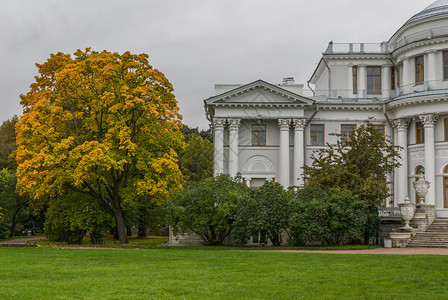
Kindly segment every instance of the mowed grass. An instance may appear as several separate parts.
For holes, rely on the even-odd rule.
[[[448,299],[448,256],[349,255],[341,254],[295,253],[231,251],[219,249],[210,250],[165,248],[161,249],[61,249],[49,247],[33,248],[0,248],[0,299],[301,299]]]

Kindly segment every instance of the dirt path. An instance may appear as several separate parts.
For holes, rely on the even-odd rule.
[[[28,242],[46,239],[45,237],[35,237],[31,238],[26,238],[10,240],[2,241],[0,243],[0,247],[37,247],[34,245],[29,245]]]
[[[356,250],[318,250],[314,251],[308,250],[246,250],[249,251],[278,252],[293,253],[316,253],[339,254],[367,254],[390,255],[448,255],[448,248],[374,248],[376,249]],[[245,249],[241,251],[246,251]]]

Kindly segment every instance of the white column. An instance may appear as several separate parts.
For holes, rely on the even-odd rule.
[[[279,161],[279,183],[283,185],[285,188],[290,186],[290,178],[289,145],[290,120],[291,119],[278,119],[278,123],[280,130],[280,138]]]
[[[306,119],[294,119],[294,158],[293,162],[294,174],[294,185],[297,186],[303,185],[304,181],[303,180],[303,171],[302,167],[304,166],[305,162],[304,135],[304,131],[306,123]]]
[[[353,66],[354,65],[350,64],[346,67],[348,68],[348,73],[347,71],[348,77],[348,83],[347,87],[348,93],[348,97],[354,97],[355,94],[353,92]]]
[[[214,175],[217,176],[223,173],[224,171],[224,131],[225,119],[214,118],[213,122],[214,134]]]
[[[401,164],[397,171],[397,178],[398,180],[395,200],[394,203],[396,205],[404,202],[404,198],[409,194],[408,185],[409,180],[408,175],[408,137],[407,139],[408,131],[408,127],[409,121],[402,119],[394,120],[394,124],[397,129],[397,145],[402,148],[400,155],[402,159]]]
[[[237,175],[238,169],[239,147],[238,149],[239,139],[239,135],[240,119],[230,119],[229,122],[229,175],[233,177]]]
[[[367,76],[366,65],[358,65],[358,92],[359,98],[364,98],[367,94]]]
[[[382,84],[381,82],[382,88],[382,97],[387,99],[390,98],[391,92],[391,66],[389,65],[384,65],[382,68]]]
[[[405,93],[409,93],[411,90],[411,78],[410,61],[408,58],[404,58],[403,61],[402,80],[402,91]]]
[[[427,68],[428,72],[426,80],[428,81],[428,85],[429,89],[436,89],[437,85],[436,78],[437,80],[436,70],[437,66],[436,59],[436,53],[435,51],[431,51],[432,52],[429,52],[427,58],[428,56]]]
[[[394,207],[398,207],[398,180],[399,182],[398,172],[399,168],[398,167],[394,169],[393,188],[393,205]],[[396,125],[394,120],[394,124],[393,131],[394,129],[393,144],[394,146],[398,146],[398,129]]]
[[[435,156],[434,133],[435,121],[436,119],[433,115],[429,114],[420,116],[421,121],[424,123],[424,132],[425,154],[425,179],[430,182],[430,186],[427,195],[424,202],[428,205],[435,205]]]

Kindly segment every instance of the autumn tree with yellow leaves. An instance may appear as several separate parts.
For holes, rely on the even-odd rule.
[[[123,203],[161,202],[181,189],[182,175],[178,167],[178,154],[184,147],[182,135],[179,130],[181,118],[171,84],[162,73],[150,65],[146,54],[135,55],[128,52],[121,54],[104,51],[99,53],[88,48],[84,51],[78,50],[72,55],[62,53],[52,54],[44,64],[36,64],[39,73],[27,94],[21,96],[23,115],[17,125],[17,186],[20,193],[30,195],[35,208],[44,205],[49,198],[60,196],[64,191],[71,190],[87,194],[105,203],[115,218],[120,242],[126,243],[127,239],[122,207]]]

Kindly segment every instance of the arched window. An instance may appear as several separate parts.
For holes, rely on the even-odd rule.
[[[422,176],[424,176],[425,172],[425,168],[422,166],[420,165],[415,168],[415,181],[416,181]],[[418,202],[418,197],[416,192],[415,194],[415,203],[417,206]]]
[[[443,183],[443,187],[444,195],[443,200],[444,198],[444,208],[448,208],[448,173],[448,165],[447,165],[444,170]]]

